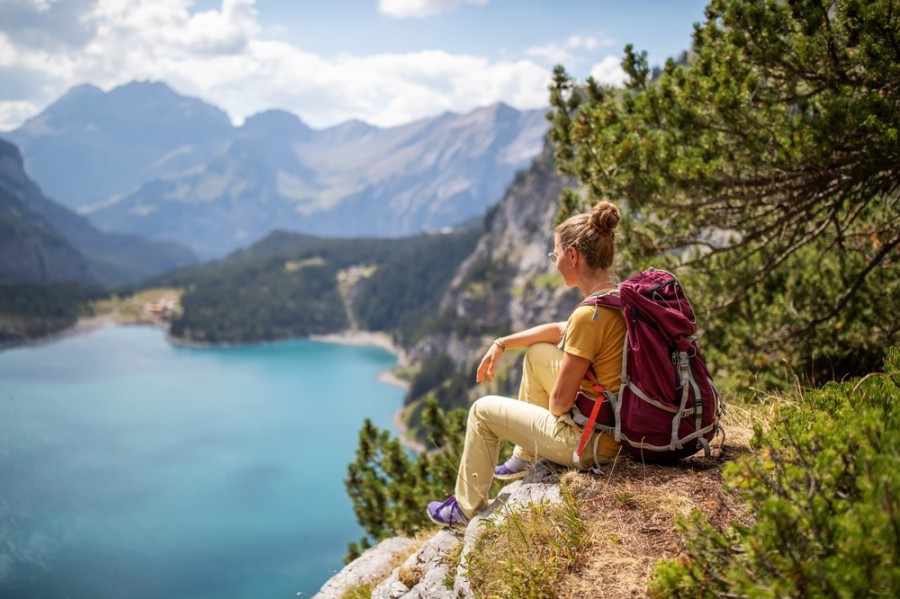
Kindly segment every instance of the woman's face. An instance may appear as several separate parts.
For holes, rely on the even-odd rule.
[[[577,285],[577,273],[575,265],[576,251],[573,247],[565,248],[562,247],[558,236],[555,236],[554,252],[557,257],[555,264],[558,271],[562,276],[567,286],[572,287]]]

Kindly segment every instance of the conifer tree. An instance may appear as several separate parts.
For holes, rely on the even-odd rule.
[[[570,191],[564,196],[561,217],[604,198],[621,200],[627,214],[623,224],[626,271],[653,265],[681,269],[696,306],[710,310],[703,317],[711,361],[770,373],[784,365],[809,378],[837,378],[878,368],[884,348],[897,343],[900,329],[900,205],[900,3],[895,0],[711,0],[703,23],[695,26],[692,52],[684,65],[670,59],[654,80],[645,55],[628,46],[623,66],[629,77],[624,93],[601,87],[590,79],[580,86],[558,66],[551,92],[557,160],[561,171],[577,175],[588,192],[585,199]]]
[[[401,534],[410,536],[429,522],[424,507],[428,501],[452,494],[457,476],[456,467],[460,460],[465,432],[466,410],[458,409],[445,413],[433,399],[427,402],[423,415],[423,422],[429,432],[430,450],[415,454],[402,446],[398,439],[391,437],[390,432],[379,430],[368,418],[360,432],[355,462],[350,464],[345,482],[358,521],[368,535],[358,543],[350,543],[347,561],[354,559],[374,541]]]

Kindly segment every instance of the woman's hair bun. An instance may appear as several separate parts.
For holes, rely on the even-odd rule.
[[[600,201],[593,208],[589,218],[590,226],[601,232],[611,232],[616,229],[620,219],[621,214],[619,209],[616,205],[606,201]]]

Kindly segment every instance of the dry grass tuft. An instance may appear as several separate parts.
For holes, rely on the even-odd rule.
[[[572,499],[564,495],[564,502],[554,504],[547,502],[531,504],[526,509],[510,511],[507,517],[496,522],[490,519],[483,521],[479,536],[467,558],[469,584],[476,597],[553,597],[561,576],[576,567],[589,539],[586,523],[580,517]]]

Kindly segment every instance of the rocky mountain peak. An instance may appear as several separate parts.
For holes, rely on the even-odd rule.
[[[278,109],[271,109],[253,115],[247,118],[239,130],[241,134],[253,136],[274,136],[291,139],[297,138],[302,139],[308,138],[312,134],[312,129],[305,125],[300,118],[292,113]]]

